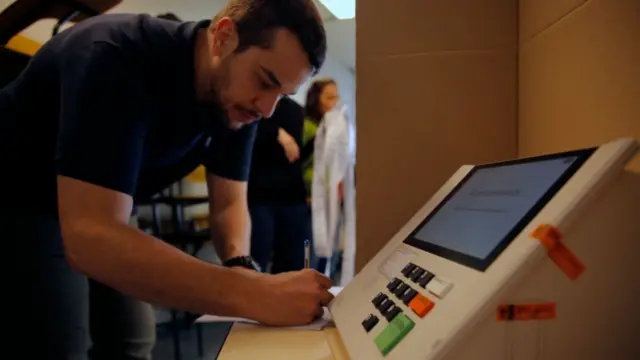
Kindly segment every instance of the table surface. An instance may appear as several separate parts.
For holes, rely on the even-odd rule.
[[[269,360],[306,359],[311,360],[349,360],[347,353],[336,328],[331,327],[321,331],[303,330],[295,330],[279,328],[268,328],[242,323],[218,323],[218,326],[228,326],[228,331],[219,332],[220,339],[205,339],[207,351],[203,359],[208,360],[258,360]]]

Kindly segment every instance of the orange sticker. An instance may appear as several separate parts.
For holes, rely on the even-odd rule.
[[[547,320],[556,318],[556,303],[531,303],[529,304],[507,304],[499,305],[497,311],[497,321],[516,321],[539,320]]]
[[[555,264],[572,280],[576,280],[585,270],[585,266],[576,255],[571,252],[562,242],[562,234],[553,226],[545,224],[537,227],[530,236],[537,239],[548,249],[548,255]]]

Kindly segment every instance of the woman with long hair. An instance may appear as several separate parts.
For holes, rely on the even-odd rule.
[[[305,118],[303,132],[303,150],[301,155],[303,175],[307,191],[307,197],[310,202],[311,194],[311,186],[313,179],[313,143],[319,125],[326,112],[332,111],[339,101],[339,95],[336,81],[330,78],[316,79],[308,89],[306,98],[305,109]]]

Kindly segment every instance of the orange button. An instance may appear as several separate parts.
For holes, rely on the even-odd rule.
[[[433,302],[426,297],[418,293],[411,301],[408,305],[419,317],[423,317],[435,306],[434,302]]]

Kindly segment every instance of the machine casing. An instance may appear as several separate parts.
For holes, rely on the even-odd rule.
[[[486,270],[477,270],[406,244],[405,240],[460,182],[475,167],[463,165],[416,214],[358,274],[331,303],[330,310],[345,346],[352,360],[388,359],[392,360],[437,359],[457,360],[538,359],[562,360],[577,359],[640,359],[640,305],[639,277],[640,269],[640,175],[625,171],[624,166],[634,157],[639,143],[629,138],[601,145],[533,218]],[[379,292],[386,293],[416,325],[384,356],[374,341],[388,323],[371,301]],[[541,224],[550,224],[563,234],[562,241],[587,267],[577,280],[570,280],[549,257],[547,248],[529,235]],[[548,320],[498,321],[497,313],[499,305],[552,302],[556,308],[556,317]],[[400,278],[435,303],[430,312],[421,318],[386,288],[392,277]],[[410,262],[434,274],[434,280],[449,285],[439,297],[405,277],[400,272]],[[376,314],[381,320],[371,331],[365,331],[362,323],[369,314]]]

